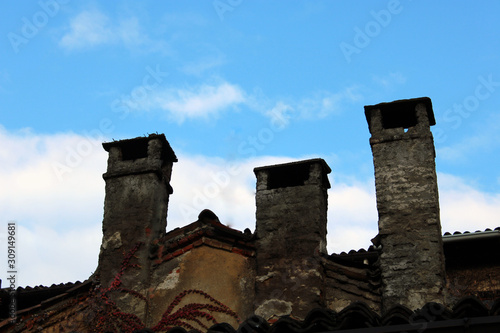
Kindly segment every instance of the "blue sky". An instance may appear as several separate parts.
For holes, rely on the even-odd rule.
[[[313,157],[323,157],[332,168],[329,208],[329,250],[337,252],[368,247],[377,230],[372,158],[363,106],[401,99],[427,96],[432,99],[437,125],[432,128],[435,138],[443,231],[495,228],[500,225],[500,74],[499,1],[297,1],[280,2],[232,0],[176,2],[172,1],[97,1],[45,0],[3,4],[0,13],[0,223],[5,225],[0,235],[5,242],[7,221],[18,221],[19,285],[49,284],[86,279],[95,268],[100,244],[106,155],[99,144],[108,140],[130,138],[156,132],[165,134],[179,158],[173,173],[174,194],[169,205],[168,229],[194,221],[198,212],[207,207],[214,210],[222,222],[239,229],[254,228],[254,167]],[[241,170],[213,194],[206,189],[234,163]]]

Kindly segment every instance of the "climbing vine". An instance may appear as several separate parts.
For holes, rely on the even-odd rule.
[[[152,328],[155,331],[167,330],[177,326],[184,327],[188,329],[194,329],[196,328],[187,321],[193,322],[205,329],[210,328],[207,324],[211,323],[216,325],[217,321],[211,313],[224,313],[239,321],[238,315],[228,307],[203,291],[194,289],[182,291],[179,295],[177,295],[164,313],[159,323]],[[190,303],[180,307],[174,312],[172,312],[188,294],[198,294],[202,296],[211,303]]]
[[[144,328],[143,322],[134,314],[122,312],[116,304],[110,297],[110,293],[115,291],[129,294],[146,302],[146,297],[133,290],[123,287],[121,279],[126,270],[130,268],[140,268],[140,266],[131,262],[142,243],[137,243],[129,252],[125,254],[120,270],[114,278],[110,286],[104,288],[100,287],[93,290],[91,296],[91,308],[94,313],[94,319],[92,322],[92,328],[94,332],[112,332],[117,331],[129,333],[135,330]]]
[[[122,277],[127,269],[136,268],[141,268],[138,264],[132,263],[136,253],[139,249],[142,243],[137,243],[129,252],[124,254],[124,258],[122,262],[121,268],[108,287],[98,287],[91,291],[90,300],[90,307],[93,313],[93,317],[90,323],[92,327],[93,332],[123,332],[128,333],[140,329],[144,329],[145,325],[139,317],[132,313],[122,312],[116,303],[112,299],[111,292],[121,292],[132,296],[143,301],[148,305],[148,299],[143,295],[133,290],[126,288],[122,285]],[[158,323],[152,327],[152,331],[165,331],[177,326],[192,330],[198,326],[204,329],[207,329],[218,322],[212,314],[217,313],[225,314],[239,321],[238,315],[228,307],[208,294],[200,290],[191,289],[184,291],[177,295],[169,305]],[[201,295],[206,301],[203,303],[189,303],[182,305],[186,295]]]

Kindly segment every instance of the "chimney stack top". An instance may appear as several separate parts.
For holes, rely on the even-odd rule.
[[[122,160],[131,160],[139,158],[148,157],[148,145],[149,141],[156,139],[160,140],[161,144],[161,158],[164,160],[169,160],[173,162],[178,162],[177,158],[173,150],[167,140],[164,134],[151,134],[148,136],[142,137],[138,137],[130,139],[108,142],[102,144],[105,151],[109,152],[112,147],[119,147],[122,152]]]
[[[320,158],[316,158],[314,159],[304,160],[268,166],[254,168],[254,172],[257,177],[259,183],[265,182],[264,187],[269,190],[279,188],[299,186],[315,183],[320,183],[323,187],[327,189],[331,187],[327,175],[332,171],[324,160]],[[264,189],[260,185],[257,189]],[[267,174],[263,178],[262,174]]]
[[[417,105],[424,104],[429,127],[435,125],[436,123],[432,107],[431,98],[426,97],[412,99],[398,100],[391,102],[365,106],[365,114],[369,127],[370,133],[373,134],[382,130],[398,128],[408,129],[409,128],[414,127],[419,123],[427,120],[420,119],[417,110]],[[380,117],[381,124],[378,124],[378,119],[375,119]]]

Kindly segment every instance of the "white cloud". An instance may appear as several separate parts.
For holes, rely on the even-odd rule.
[[[186,119],[205,118],[214,117],[226,109],[236,106],[245,101],[245,94],[238,86],[225,82],[213,85],[209,84],[204,84],[199,86],[186,88],[157,88],[149,92],[144,98],[135,100],[128,105],[130,109],[139,111],[160,110],[165,112],[170,119],[181,123]]]
[[[285,127],[293,120],[316,120],[324,118],[330,115],[337,115],[341,113],[343,108],[348,104],[358,102],[364,98],[359,91],[359,87],[355,86],[351,86],[334,93],[327,91],[317,91],[299,99],[289,99],[279,100],[272,102],[259,91],[255,92],[256,96],[249,96],[248,101],[249,105],[253,108],[259,110],[273,121],[277,121]]]
[[[452,175],[439,173],[438,176],[440,199],[441,219],[443,233],[444,232],[485,230],[487,228],[493,229],[500,226],[500,193],[493,193],[481,192],[465,182],[463,179]]]
[[[63,48],[70,51],[85,49],[105,44],[122,44],[128,48],[140,52],[157,52],[168,53],[171,51],[164,41],[153,41],[147,34],[143,32],[139,20],[135,17],[120,18],[115,22],[106,15],[97,9],[83,11],[70,20],[66,33],[60,38],[59,45]]]
[[[333,228],[330,225],[327,237],[328,253],[335,253],[339,254],[343,252],[347,253],[352,250],[359,251],[357,250],[363,249],[367,250],[372,244],[370,240],[377,235],[378,231],[376,224],[376,220],[371,222],[375,224],[374,228],[369,228],[352,225],[348,225],[347,223],[343,223]],[[330,219],[330,224],[332,223]]]
[[[323,92],[318,92],[297,101],[274,100],[265,96],[263,92],[257,88],[250,94],[237,85],[215,77],[211,82],[192,86],[186,85],[182,87],[176,86],[163,86],[145,85],[134,87],[130,95],[121,97],[113,102],[121,110],[140,112],[159,111],[163,112],[169,120],[180,124],[187,120],[198,119],[209,119],[216,118],[219,114],[228,109],[237,109],[241,106],[245,106],[252,110],[259,112],[270,119],[274,126],[281,128],[288,126],[292,120],[320,119],[332,114],[339,114],[346,103],[353,103],[363,99],[356,86],[346,88],[337,93]]]
[[[87,280],[97,267],[98,255],[102,237],[100,224],[96,224],[86,227],[73,227],[73,230],[63,231],[53,228],[48,228],[42,225],[27,228],[19,221],[17,229],[17,235],[18,283],[22,286],[47,285]],[[6,268],[1,270],[5,272]]]
[[[339,114],[342,110],[342,106],[346,103],[353,103],[362,100],[362,96],[358,91],[358,87],[352,86],[335,93],[327,92],[315,92],[312,96],[303,98],[297,103],[296,109],[298,113],[298,117],[301,119],[320,119],[332,114]]]
[[[248,173],[241,164],[232,165],[221,159],[211,159],[200,156],[179,155],[179,162],[174,165],[172,181],[174,192],[170,199],[168,224],[167,229],[183,226],[196,220],[199,213],[206,208],[214,211],[222,222],[238,229],[252,227],[244,222],[244,216],[248,214],[253,215],[252,206],[248,204],[253,200],[253,194],[251,190],[244,186]]]
[[[219,158],[210,158],[203,156],[194,156],[179,154],[179,162],[174,164],[172,182],[174,193],[171,197],[169,207],[169,224],[168,229],[185,225],[196,220],[199,213],[206,208],[210,209],[217,214],[221,222],[240,230],[247,228],[255,230],[255,176],[252,170],[258,166],[289,162],[291,158],[281,157],[259,157],[242,160],[230,161]]]
[[[0,127],[0,183],[5,190],[0,191],[0,223],[5,226],[8,221],[16,221],[18,226],[18,236],[17,240],[19,267],[19,283],[23,285],[48,284],[73,281],[86,279],[96,266],[101,234],[102,211],[104,195],[104,183],[101,176],[106,165],[106,155],[101,146],[101,140],[88,138],[73,134],[37,135],[28,130],[11,133]],[[53,167],[56,162],[67,166],[61,182]],[[0,228],[0,237],[5,241],[6,229]]]
[[[265,113],[270,118],[272,123],[276,125],[279,129],[281,127],[285,127],[289,124],[291,116],[291,112],[293,112],[293,108],[289,105],[281,101],[278,101],[274,107]]]
[[[369,181],[363,182],[358,181],[346,183],[343,179],[333,183],[329,193],[329,204],[328,219],[329,223],[328,234],[328,251],[338,253],[343,251],[347,252],[352,249],[357,250],[362,248],[366,249],[372,244],[370,240],[378,234],[378,216],[376,206],[375,187],[373,183],[373,178]]]
[[[37,135],[28,131],[12,133],[0,128],[0,182],[7,191],[0,191],[0,221],[5,224],[11,220],[17,220],[19,232],[18,248],[20,264],[20,285],[50,284],[86,279],[96,268],[101,237],[104,191],[104,182],[101,176],[105,170],[107,157],[100,144],[101,140],[72,134]],[[283,157],[256,157],[233,161],[199,155],[195,156],[176,151],[180,161],[174,165],[172,180],[174,192],[170,198],[167,230],[184,226],[196,219],[199,212],[206,208],[213,210],[223,223],[240,230],[247,228],[255,230],[255,184],[254,167],[288,162],[294,159]],[[329,191],[328,234],[328,249],[330,253],[368,248],[371,239],[377,234],[377,218],[373,180],[356,180],[356,175],[338,179],[330,175],[332,187]],[[458,177],[439,173],[441,209],[443,231],[461,231],[494,228],[500,225],[500,194],[481,192]],[[63,182],[59,180],[52,167],[53,162],[67,163],[67,158],[85,146],[84,142],[90,143],[89,152],[63,176]],[[6,232],[0,229],[0,241],[5,241]],[[0,261],[0,270],[6,273],[5,262]]]
[[[89,11],[83,11],[71,20],[69,31],[60,39],[60,46],[69,50],[76,49],[80,49],[86,47],[92,47],[97,45],[116,41],[118,36],[111,25],[110,20],[106,15],[96,10]]]
[[[11,190],[0,192],[0,210],[5,218],[17,220],[21,223],[33,225],[40,223],[64,228],[65,222],[60,220],[60,215],[71,211],[77,217],[82,226],[101,218],[98,214],[88,211],[88,205],[92,206],[103,200],[103,190],[96,192],[96,188],[102,186],[103,182],[99,175],[105,171],[106,155],[102,149],[100,140],[72,134],[36,135],[28,132],[12,134],[0,128],[0,139],[3,143],[0,149],[0,182],[2,186]],[[76,199],[75,204],[68,207],[65,200],[68,196]]]

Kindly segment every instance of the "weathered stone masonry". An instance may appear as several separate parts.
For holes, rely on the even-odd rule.
[[[327,175],[332,171],[323,159],[315,159],[254,169],[257,179],[256,210],[256,313],[267,319],[275,315],[292,315],[303,318],[312,307],[324,307],[324,274],[320,259],[320,253],[326,253],[327,191],[330,186]]]
[[[106,193],[104,205],[103,232],[103,238],[99,258],[98,275],[101,286],[109,286],[120,271],[125,252],[130,250],[137,244],[141,244],[136,254],[140,269],[127,272],[123,277],[123,284],[132,286],[135,291],[146,295],[150,284],[151,262],[149,258],[149,246],[152,242],[165,234],[168,202],[169,196],[172,192],[170,181],[173,163],[177,161],[175,154],[171,148],[164,135],[152,135],[147,137],[104,143],[103,147],[109,154],[107,171],[103,176],[106,183]],[[145,322],[148,310],[145,302],[140,302],[129,295],[116,294],[116,304],[126,312],[133,312]]]
[[[440,221],[434,145],[430,126],[435,124],[430,98],[419,99],[405,100],[365,107],[366,116],[372,136],[370,140],[374,159],[377,206],[379,217],[379,234],[376,241],[382,246],[380,254],[380,266],[382,277],[382,310],[386,311],[396,304],[402,304],[411,309],[415,309],[430,301],[445,303],[445,273]]]

